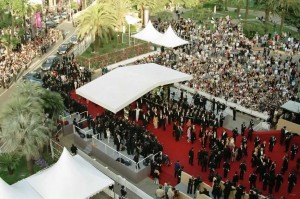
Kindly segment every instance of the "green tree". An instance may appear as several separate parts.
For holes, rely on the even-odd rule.
[[[232,3],[237,9],[237,15],[241,14],[240,13],[241,8],[244,7],[245,3],[245,0],[233,0]]]
[[[299,16],[297,17],[300,17],[299,12],[300,14],[300,2],[297,0],[279,0],[278,4],[279,4],[276,10],[278,14],[279,14],[281,18],[280,25],[280,33],[282,33],[284,24],[285,22],[286,16],[289,15],[298,14]]]
[[[46,113],[50,116],[48,117],[53,119],[54,121],[58,119],[59,115],[60,115],[63,113],[64,109],[64,105],[63,100],[60,94],[56,92],[54,92],[47,90],[44,89],[40,96],[42,100],[42,106],[45,112]]]
[[[264,21],[265,25],[265,32],[266,34],[269,30],[268,29],[268,24],[270,20],[270,14],[275,12],[276,9],[278,5],[278,0],[259,0],[260,6],[264,11],[265,13],[265,18],[264,16],[265,23]]]
[[[246,21],[248,19],[250,4],[250,0],[246,0],[246,6],[245,17]]]
[[[131,8],[131,1],[129,0],[109,0],[110,3],[113,9],[112,8],[114,17],[115,15],[116,21],[116,25],[117,31],[121,32],[123,28],[123,27],[126,23],[125,21],[125,17],[129,12]]]
[[[40,156],[43,148],[48,144],[49,138],[56,126],[54,121],[49,118],[45,117],[45,113],[44,110],[46,106],[42,96],[46,97],[47,96],[51,97],[50,94],[44,94],[45,90],[40,85],[30,82],[22,82],[17,84],[17,86],[12,98],[0,112],[0,142],[4,144],[2,150],[7,153],[16,153],[22,156],[26,157],[28,170],[31,175],[33,172],[33,159]],[[62,103],[60,98],[59,100],[55,100],[58,107]]]
[[[49,140],[49,128],[45,125],[45,121],[42,106],[37,103],[32,103],[30,97],[26,97],[18,96],[20,97],[15,97],[1,110],[0,115],[0,122],[1,130],[0,132],[1,142],[5,144],[2,150],[8,153],[17,153],[22,156],[25,156],[27,161],[27,168],[29,173],[32,174],[33,172],[33,159],[39,156],[41,151],[46,144]]]
[[[15,170],[19,164],[20,162],[20,156],[15,153],[10,153],[12,154],[7,153],[4,153],[0,154],[0,166],[5,167],[9,175],[13,175]]]
[[[83,38],[85,35],[89,34],[92,36],[95,41],[93,47],[93,51],[98,50],[98,49],[103,43],[103,41],[107,41],[112,35],[114,31],[114,29],[117,25],[116,18],[113,14],[113,9],[108,3],[98,0],[97,1],[96,5],[84,11],[80,17],[79,16],[77,30],[79,38]]]

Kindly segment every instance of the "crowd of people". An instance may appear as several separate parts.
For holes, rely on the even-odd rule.
[[[295,57],[299,50],[299,41],[288,35],[280,41],[277,36],[265,35],[261,36],[257,35],[252,39],[248,39],[244,35],[240,24],[235,24],[228,18],[221,18],[213,20],[215,31],[210,30],[207,25],[198,26],[191,20],[180,19],[171,21],[172,26],[178,35],[190,41],[190,44],[172,49],[163,50],[158,54],[141,59],[135,63],[155,62],[162,65],[193,75],[193,80],[185,83],[187,86],[204,91],[216,97],[221,97],[229,101],[235,102],[247,108],[267,113],[275,107],[280,106],[288,100],[298,101],[297,91],[298,93],[299,73],[298,69],[299,61]],[[159,31],[166,30],[168,23],[163,22],[156,24]],[[283,44],[286,52],[290,50],[290,54],[277,51]],[[268,43],[269,39],[273,41],[273,45]]]
[[[60,31],[55,29],[49,29],[46,33],[42,33],[33,38],[26,43],[18,44],[11,52],[7,52],[7,50],[4,50],[0,62],[0,87],[4,88],[8,88],[12,81],[16,80],[17,76],[22,69],[27,69],[32,62],[35,57],[41,53],[41,49],[43,46],[44,52],[48,50],[46,49],[56,43],[60,36]]]

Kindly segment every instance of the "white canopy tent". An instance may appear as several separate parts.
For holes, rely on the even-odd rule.
[[[170,25],[165,33],[160,37],[158,37],[154,40],[151,42],[157,45],[163,46],[169,48],[173,48],[175,47],[184,45],[189,43],[188,41],[181,39],[183,38],[178,37],[174,30],[172,29],[171,25]]]
[[[136,34],[135,34],[131,36],[137,39],[143,40],[148,42],[152,42],[156,40],[157,38],[162,37],[163,34],[157,31],[153,26],[150,20],[149,21],[144,29],[139,32]]]
[[[81,199],[88,198],[100,192],[114,183],[115,182],[92,166],[91,164],[87,162],[79,155],[71,156],[69,152],[64,148],[63,152],[57,163],[49,168],[38,173],[25,179],[28,184],[44,199],[66,199],[64,198]]]
[[[139,18],[134,17],[130,15],[126,15],[125,18],[125,19],[128,25],[129,24],[130,25],[138,23],[138,22],[142,20]]]
[[[1,199],[29,199],[27,198],[34,199],[42,199],[42,198],[28,183],[23,180],[13,185],[8,185],[1,177],[0,180],[0,189]]]
[[[299,115],[300,111],[300,104],[299,102],[288,100],[290,101],[288,101],[280,107],[294,113],[298,113]]]
[[[145,64],[123,67],[118,68],[106,74],[83,86],[76,90],[77,94],[93,102],[114,113],[116,113],[131,103],[150,91],[159,86],[190,80],[192,79],[192,76],[157,64],[153,63]]]

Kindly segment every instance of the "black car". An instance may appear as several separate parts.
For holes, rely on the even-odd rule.
[[[43,84],[41,72],[40,70],[36,70],[31,72],[30,72],[25,75],[22,77],[24,81],[28,81],[40,84],[42,85]]]
[[[59,62],[59,58],[56,56],[49,56],[43,63],[41,67],[42,70],[44,71],[51,70],[57,66]]]
[[[72,44],[70,43],[64,43],[58,48],[57,53],[57,54],[62,55],[67,54],[70,50],[72,46]]]
[[[46,21],[45,23],[47,28],[53,28],[57,27],[57,23],[56,23],[53,21]]]

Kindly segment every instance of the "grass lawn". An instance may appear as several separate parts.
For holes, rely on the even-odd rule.
[[[81,56],[86,58],[90,58],[96,54],[100,55],[108,53],[117,51],[124,48],[128,47],[128,38],[125,38],[125,35],[124,38],[124,43],[121,42],[122,36],[120,35],[119,41],[115,38],[114,40],[104,43],[102,47],[97,50],[97,52],[91,52],[93,51],[91,47],[88,48]]]
[[[8,175],[6,168],[4,168],[0,166],[0,176],[6,183],[11,184],[15,183],[29,176],[29,174],[27,170],[27,165],[25,157],[24,157],[22,158],[21,158],[20,162],[13,175]],[[43,156],[46,161],[48,164],[49,165],[53,164],[54,162],[52,159],[50,154],[44,153]],[[35,173],[41,170],[43,168],[41,168],[36,165],[34,165],[34,173]]]
[[[251,24],[254,27],[256,28],[252,30],[254,31],[256,30],[264,30],[264,28],[265,24],[259,21],[250,21],[246,22],[243,23]],[[283,29],[283,31],[287,33],[291,33],[292,36],[299,39],[300,38],[300,34],[297,32],[292,30],[287,27],[284,26]],[[274,27],[273,23],[268,23],[268,31],[272,33],[274,33]],[[277,23],[275,27],[275,32],[279,33],[280,26]],[[262,34],[261,32],[260,34]]]
[[[228,16],[228,15],[233,19],[238,19],[238,16],[237,12],[224,11],[220,11],[216,13],[216,16]],[[257,16],[249,15],[248,14],[248,19],[255,19],[256,17]],[[246,18],[245,17],[245,13],[240,13],[242,19]]]

